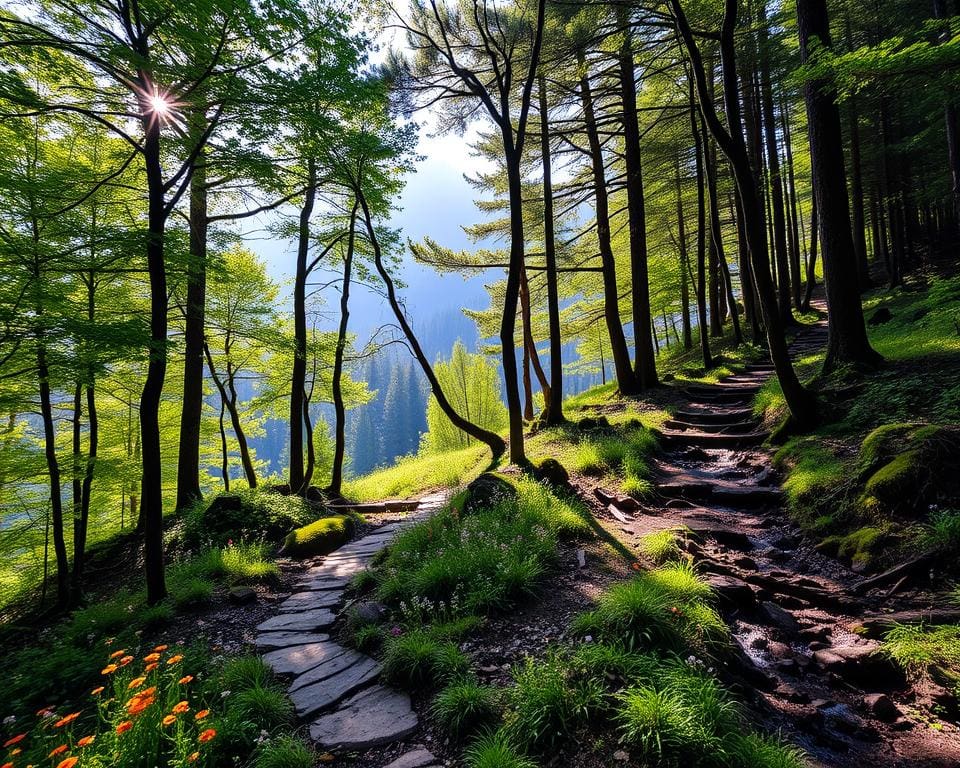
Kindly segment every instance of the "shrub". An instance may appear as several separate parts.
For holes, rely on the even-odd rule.
[[[389,640],[386,645],[383,661],[383,676],[389,683],[411,690],[429,687],[448,681],[461,674],[465,673],[469,667],[469,662],[454,644],[433,639],[424,632],[419,630],[406,633]]]
[[[289,735],[282,736],[267,740],[257,749],[254,760],[254,768],[314,768],[316,757],[312,750],[301,740]]]
[[[207,546],[224,546],[230,541],[253,540],[278,541],[295,528],[305,524],[316,518],[316,509],[298,495],[285,496],[271,491],[256,489],[242,489],[228,494],[220,494],[207,503],[199,502],[184,512],[183,537],[186,549],[197,550]]]
[[[575,674],[596,680],[605,687],[619,688],[628,683],[635,684],[642,681],[647,681],[655,678],[663,662],[656,656],[629,651],[622,645],[615,643],[587,643],[578,647],[570,660],[570,667]]]
[[[536,764],[519,753],[503,730],[499,730],[482,737],[472,744],[466,751],[464,756],[468,768],[537,768]]]
[[[505,717],[505,728],[512,741],[535,751],[546,750],[570,739],[578,728],[584,725],[592,714],[603,708],[602,689],[594,679],[571,680],[565,659],[557,653],[551,653],[543,661],[535,661],[529,658],[513,672],[513,685],[507,692],[508,711]]]
[[[914,678],[921,677],[933,669],[953,670],[960,671],[960,625],[938,625],[934,626],[914,625],[896,625],[885,634],[881,648],[881,652],[893,660]]]
[[[342,546],[353,536],[355,525],[353,519],[345,515],[334,515],[329,517],[322,518],[308,525],[298,528],[290,533],[284,541],[283,552],[296,557],[305,557],[328,554]]]
[[[498,697],[496,689],[481,685],[474,678],[466,677],[450,683],[438,693],[431,707],[431,714],[443,730],[452,738],[458,739],[491,723],[496,719],[498,711]]]

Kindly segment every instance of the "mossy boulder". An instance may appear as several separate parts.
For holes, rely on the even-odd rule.
[[[491,472],[482,474],[469,484],[467,488],[468,493],[463,505],[463,514],[470,514],[484,509],[488,509],[505,501],[515,500],[518,494],[514,485],[504,477]]]
[[[282,552],[293,557],[308,557],[328,554],[342,546],[352,537],[355,531],[355,521],[348,515],[334,515],[321,519],[292,531],[285,539]]]
[[[910,434],[926,425],[916,423],[891,423],[877,428],[868,434],[861,444],[858,463],[864,480],[885,463],[890,461],[902,448],[906,444]]]
[[[854,570],[860,571],[867,570],[871,565],[875,555],[879,552],[888,534],[886,529],[873,526],[866,526],[848,534],[831,536],[825,539],[817,546],[818,550],[825,554],[838,557],[850,563]]]

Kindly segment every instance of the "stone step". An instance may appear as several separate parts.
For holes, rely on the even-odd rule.
[[[663,430],[660,434],[663,441],[669,444],[678,445],[694,445],[709,448],[737,448],[758,445],[762,444],[769,436],[769,432],[761,431],[730,435],[701,432]]]
[[[261,632],[257,637],[254,643],[259,651],[267,651],[298,645],[327,642],[330,638],[328,634],[314,633],[306,633],[298,631]]]
[[[361,660],[329,677],[290,691],[290,697],[299,718],[305,719],[317,713],[332,707],[347,697],[367,686],[377,678],[381,671],[380,665],[370,657],[363,656]]]
[[[278,675],[292,674],[298,676],[345,653],[348,649],[334,642],[328,641],[285,647],[263,655],[263,660]]]
[[[334,623],[336,616],[331,610],[324,608],[316,608],[305,612],[291,613],[281,613],[263,622],[256,628],[258,632],[288,631],[297,631],[312,632],[318,630],[325,629]]]
[[[782,491],[778,488],[752,485],[740,486],[733,482],[717,480],[709,481],[691,477],[682,477],[658,485],[657,489],[661,495],[673,498],[681,498],[699,501],[709,501],[743,507],[756,507],[775,504],[782,500]]]
[[[740,422],[720,424],[699,424],[688,421],[683,421],[671,419],[664,422],[664,426],[672,430],[684,431],[688,430],[713,433],[740,434],[750,432],[756,429],[758,424],[755,420]]]
[[[433,754],[423,747],[418,747],[387,764],[384,768],[441,768],[441,764]]]
[[[751,408],[729,408],[727,409],[712,409],[702,410],[680,409],[675,412],[674,417],[678,420],[696,424],[725,424],[741,422],[754,416]]]
[[[304,591],[295,593],[278,605],[280,613],[297,613],[319,608],[329,608],[340,603],[343,598],[343,592],[339,590],[329,590],[325,591]]]
[[[693,404],[708,405],[744,406],[751,402],[757,390],[744,392],[729,390],[726,391],[702,392],[701,393],[689,392],[688,394]]]
[[[415,731],[419,723],[408,695],[376,684],[347,700],[334,712],[321,716],[309,727],[311,738],[322,748],[330,750],[361,751],[403,739]],[[431,764],[413,761],[405,764],[409,766],[425,766]]]

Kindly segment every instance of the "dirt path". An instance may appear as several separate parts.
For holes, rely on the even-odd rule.
[[[935,720],[917,708],[917,693],[891,663],[874,655],[878,643],[850,631],[864,616],[902,607],[929,607],[929,595],[898,596],[901,606],[885,598],[888,585],[870,591],[865,579],[808,546],[783,509],[782,494],[768,451],[760,446],[767,437],[750,410],[751,398],[772,372],[770,365],[755,365],[715,386],[690,386],[689,400],[664,427],[664,450],[657,463],[659,502],[638,509],[627,499],[596,492],[615,519],[613,534],[633,548],[644,534],[663,529],[688,529],[684,546],[716,588],[738,649],[727,670],[766,727],[779,730],[809,752],[818,765],[829,766],[960,766],[960,733],[955,726]],[[799,332],[791,348],[794,355],[808,354],[826,344],[826,320]]]

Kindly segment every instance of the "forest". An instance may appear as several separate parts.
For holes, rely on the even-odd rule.
[[[0,0],[0,678],[0,766],[183,768],[193,766],[412,768],[960,766],[960,94],[960,4],[931,0]]]

